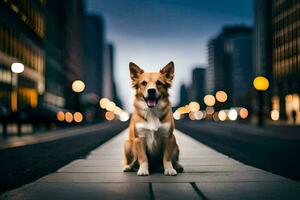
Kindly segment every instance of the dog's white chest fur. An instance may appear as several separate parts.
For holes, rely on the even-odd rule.
[[[155,111],[148,109],[148,111],[145,110],[144,117],[145,115],[146,120],[147,121],[143,122],[136,123],[136,130],[139,137],[143,139],[146,143],[147,145],[147,149],[149,153],[154,153],[159,152],[160,149],[162,144],[163,139],[168,137],[169,135],[170,126],[171,124],[169,122],[161,123],[155,112]]]

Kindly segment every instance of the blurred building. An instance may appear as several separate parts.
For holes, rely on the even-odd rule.
[[[181,106],[183,106],[189,103],[189,96],[188,87],[184,84],[183,83],[180,87],[180,97],[178,105],[175,107],[177,108]]]
[[[206,70],[206,89],[207,93],[214,94],[216,91],[221,90],[225,91],[228,95],[228,99],[225,105],[229,107],[234,106],[241,106],[250,108],[252,83],[253,69],[253,51],[252,47],[253,37],[252,28],[241,25],[237,25],[235,26],[226,26],[218,36],[209,41],[208,46],[208,66]]]
[[[272,58],[273,64],[273,89],[274,95],[272,99],[272,104],[273,110],[277,110],[280,111],[281,119],[287,118],[290,123],[296,118],[297,123],[300,123],[300,115],[299,111],[300,105],[300,101],[299,97],[300,91],[300,30],[299,22],[300,18],[300,6],[299,1],[287,0],[274,0],[269,5],[272,9],[272,17],[271,21],[272,25],[272,34],[273,48],[272,50],[273,54]]]
[[[84,79],[86,84],[86,88],[84,93],[87,95],[96,95],[97,98],[103,96],[103,84],[102,79],[104,63],[105,40],[103,19],[100,16],[93,15],[89,16],[85,16],[84,40],[84,65],[86,66],[84,72]]]
[[[0,103],[0,107],[8,112],[21,110],[27,108],[35,108],[39,104],[41,99],[40,96],[44,94],[45,86],[45,79],[44,75],[45,69],[44,63],[45,63],[44,41],[45,37],[45,19],[44,12],[45,0],[29,0],[27,1],[1,1],[0,4]],[[11,65],[16,62],[24,64],[25,68],[23,72],[19,74],[11,73]]]
[[[254,38],[255,42],[254,43],[254,77],[259,76],[265,76],[269,81],[271,86],[272,84],[272,36],[271,38],[272,30],[272,25],[271,21],[272,17],[271,8],[271,0],[254,0]],[[270,99],[272,91],[272,87],[270,87],[265,93],[264,97],[265,99],[265,103],[264,108],[265,112],[270,109],[271,104]],[[252,106],[255,112],[258,112],[258,100],[256,91],[253,91],[253,97]]]
[[[202,68],[198,67],[194,69],[192,73],[192,82],[189,89],[189,100],[192,101],[196,101],[201,104],[202,104],[204,96],[205,96],[205,68]]]

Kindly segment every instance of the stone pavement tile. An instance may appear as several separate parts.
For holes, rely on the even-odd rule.
[[[85,182],[89,183],[106,182],[176,182],[233,182],[256,181],[283,181],[288,179],[273,174],[261,171],[256,171],[240,172],[233,171],[235,172],[215,172],[193,173],[181,173],[173,177],[165,176],[161,173],[153,173],[149,176],[143,177],[137,176],[135,172],[121,173],[54,173],[44,177],[38,180],[38,182],[59,182],[57,183],[66,182]]]
[[[38,183],[40,184],[33,183],[19,189],[14,190],[4,194],[0,199],[4,199],[13,200],[17,199],[28,200],[48,200],[46,199],[53,200],[77,199],[102,200],[133,200],[135,199],[140,200],[144,200],[150,199],[150,192],[148,183],[87,183]]]
[[[95,172],[110,173],[118,173],[122,172],[122,168],[119,166],[115,167],[109,166],[111,167],[101,166],[84,167],[78,166],[66,166],[68,167],[64,167],[58,170],[58,172],[76,173],[91,173]]]
[[[291,181],[281,181],[279,182],[234,182],[212,183],[197,183],[197,186],[207,199],[214,200],[258,200],[270,200],[268,199],[277,200],[300,200],[300,183]]]
[[[153,183],[152,186],[155,200],[175,200],[173,199],[179,200],[183,200],[181,199],[188,200],[197,200],[201,199],[190,184],[188,183]]]

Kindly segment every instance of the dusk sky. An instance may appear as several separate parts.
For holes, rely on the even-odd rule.
[[[224,25],[231,24],[241,24],[252,25],[253,18],[252,7],[252,0],[87,0],[87,11],[91,14],[98,14],[104,17],[106,28],[107,40],[115,45],[115,78],[119,95],[128,110],[132,110],[132,99],[133,93],[131,89],[129,76],[128,63],[131,61],[148,71],[157,71],[170,61],[174,61],[175,65],[175,77],[174,84],[170,92],[172,101],[175,106],[179,99],[179,88],[182,83],[189,84],[192,70],[196,65],[207,66],[207,44],[208,40],[218,34]]]

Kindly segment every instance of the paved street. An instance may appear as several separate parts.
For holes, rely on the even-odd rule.
[[[179,130],[183,131],[197,140],[211,147],[224,154],[249,165],[254,166],[279,175],[300,181],[300,162],[299,158],[300,146],[300,126],[271,126],[269,125],[263,128],[259,128],[254,125],[243,123],[228,122],[224,123],[207,121],[180,121],[175,125]]]
[[[300,199],[300,183],[288,179],[244,164],[230,158],[218,152],[182,133],[176,130],[175,132],[181,151],[181,162],[185,168],[185,172],[175,177],[167,177],[160,173],[153,173],[146,177],[137,177],[135,172],[125,173],[122,172],[121,163],[123,152],[123,142],[127,135],[125,131],[94,150],[85,158],[76,160],[70,163],[53,173],[41,178],[34,182],[12,191],[2,194],[1,199],[187,199],[279,199]]]
[[[86,126],[82,128],[78,127],[62,130],[58,130],[45,133],[36,134],[19,137],[15,137],[9,138],[0,142],[0,193],[20,186],[24,184],[29,183],[39,178],[55,171],[61,167],[74,160],[85,156],[93,149],[104,143],[117,134],[127,126],[127,123],[116,122],[110,122]]]

